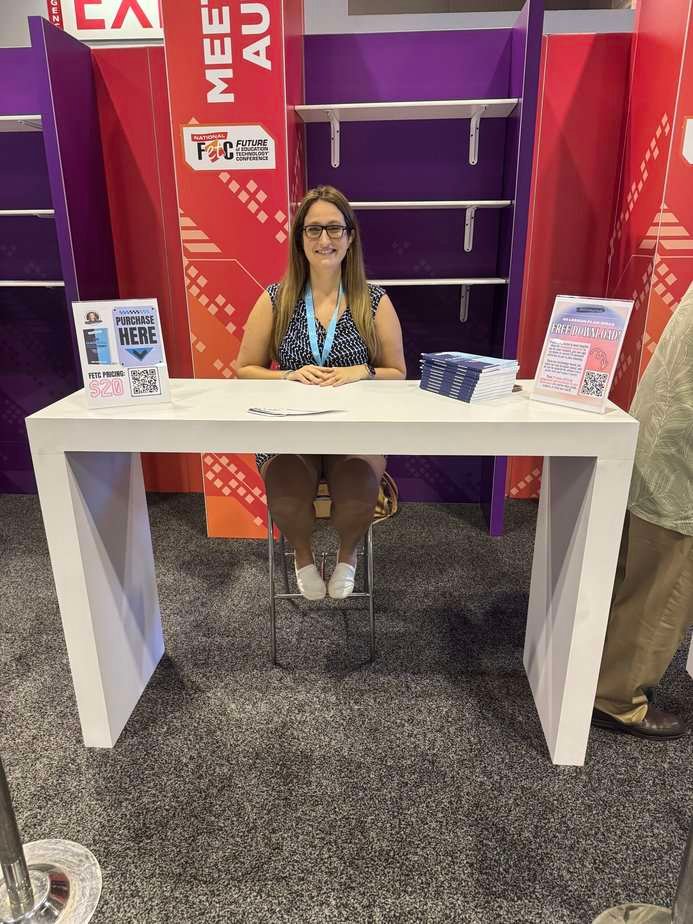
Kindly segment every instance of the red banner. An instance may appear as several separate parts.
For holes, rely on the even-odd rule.
[[[47,17],[52,24],[74,35],[81,40],[87,42],[114,41],[133,41],[152,42],[161,39],[163,35],[159,7],[159,0],[46,0],[47,10]]]
[[[61,0],[46,0],[47,4],[47,18],[51,24],[59,28],[63,28],[63,17],[62,13]]]
[[[195,377],[233,377],[246,317],[265,286],[281,277],[286,265],[289,215],[288,158],[284,31],[284,10],[281,0],[264,3],[242,3],[232,0],[163,0],[162,8],[187,302]],[[217,536],[264,536],[267,508],[264,487],[252,457],[207,453],[203,457],[208,533]]]

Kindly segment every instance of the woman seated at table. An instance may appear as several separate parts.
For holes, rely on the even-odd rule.
[[[291,229],[289,264],[283,280],[263,292],[248,318],[238,359],[238,377],[248,379],[286,379],[309,386],[328,387],[344,385],[366,379],[405,379],[406,373],[400,324],[390,298],[381,287],[367,283],[358,224],[347,199],[332,186],[320,186],[308,192],[296,212]],[[268,504],[276,524],[294,548],[298,589],[308,600],[322,599],[328,591],[331,597],[342,600],[353,591],[357,548],[372,519],[386,462],[384,456],[288,454],[261,453],[255,459],[266,484]],[[327,587],[313,561],[312,540],[315,516],[313,502],[320,479],[326,478],[332,500],[332,522],[340,538],[338,561]],[[269,368],[274,360],[278,368]]]

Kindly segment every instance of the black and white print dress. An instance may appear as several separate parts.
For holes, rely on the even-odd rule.
[[[298,301],[292,314],[288,327],[279,347],[279,368],[283,371],[293,371],[306,365],[315,364],[309,338],[305,300],[302,296]],[[333,345],[326,363],[332,367],[345,367],[369,363],[368,349],[356,326],[348,306],[337,321]],[[374,317],[380,301],[386,290],[376,285],[368,284],[372,312]],[[317,319],[318,347],[322,352],[327,331]],[[259,470],[270,459],[277,453],[258,453],[255,458]],[[280,284],[276,283],[267,287],[274,309]]]

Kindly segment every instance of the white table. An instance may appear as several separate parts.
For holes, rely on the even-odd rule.
[[[363,382],[336,389],[321,389],[290,382],[263,381],[173,380],[171,405],[89,411],[80,391],[27,418],[27,426],[85,745],[113,747],[164,651],[164,646],[140,452],[342,452],[443,455],[541,455],[545,461],[532,570],[524,662],[552,760],[558,764],[581,765],[584,760],[639,424],[613,405],[604,416],[529,401],[530,382],[510,397],[474,406],[426,393],[414,382]],[[338,409],[332,414],[270,419],[247,412],[250,406]]]

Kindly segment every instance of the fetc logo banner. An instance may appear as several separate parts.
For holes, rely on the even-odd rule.
[[[274,169],[276,165],[275,143],[272,137],[259,125],[207,126],[183,126],[184,151],[186,163],[195,171],[221,171]]]

